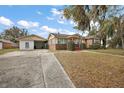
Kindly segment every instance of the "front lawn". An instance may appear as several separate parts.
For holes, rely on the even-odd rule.
[[[56,52],[55,54],[58,59],[62,65],[72,81],[76,87],[124,87],[124,57],[113,56],[109,55],[95,53],[85,52]]]
[[[20,49],[0,49],[0,55],[10,52],[17,51]]]
[[[96,52],[107,53],[116,55],[120,55],[124,56],[124,49],[100,49],[96,50],[91,50]]]

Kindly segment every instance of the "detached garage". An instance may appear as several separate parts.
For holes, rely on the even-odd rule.
[[[39,49],[43,49],[47,48],[47,40],[42,37],[35,35],[28,35],[30,36],[23,37],[19,39],[19,46],[20,50],[30,50]]]

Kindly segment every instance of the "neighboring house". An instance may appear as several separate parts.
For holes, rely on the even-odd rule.
[[[88,48],[94,43],[94,37],[88,37],[90,36],[86,37],[83,37],[82,42],[83,43],[87,46],[85,47]]]
[[[27,36],[19,38],[19,46],[20,50],[28,50],[41,49],[47,48],[47,40],[42,37],[35,35],[30,35],[28,36]]]
[[[69,41],[73,41],[75,45],[75,50],[80,50],[80,45],[79,45],[81,42],[81,36],[78,34],[70,35],[62,34],[56,33],[58,34],[54,33],[50,33],[52,34],[49,34],[48,41],[49,49],[52,50],[66,50],[67,48],[67,44]]]
[[[85,43],[86,47],[87,48],[91,48],[89,47],[95,43],[100,43],[100,40],[99,39],[94,37],[95,36],[85,36],[87,37],[83,37],[82,42],[83,43]]]
[[[17,48],[18,46],[16,43],[12,42],[9,40],[0,39],[0,49],[6,49],[13,48]]]

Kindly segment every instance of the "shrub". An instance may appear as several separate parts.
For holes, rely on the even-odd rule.
[[[106,47],[104,46],[100,46],[101,49],[106,49]]]
[[[81,51],[82,49],[86,49],[86,44],[85,43],[81,43],[80,46]]]
[[[69,41],[67,45],[67,49],[71,51],[73,51],[75,49],[75,45],[73,41]]]
[[[95,43],[89,46],[91,47],[89,48],[94,49],[99,49],[101,47],[99,43]]]

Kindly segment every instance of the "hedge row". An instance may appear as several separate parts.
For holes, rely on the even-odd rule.
[[[73,41],[69,41],[71,42],[68,42],[67,47],[68,50],[73,51],[75,50],[75,45]],[[80,47],[81,51],[82,49],[86,49],[86,44],[82,43],[81,42]]]
[[[73,41],[69,41],[71,42],[68,42],[67,47],[68,50],[73,51],[75,50],[75,45]],[[101,47],[100,43],[95,43],[91,45],[90,44],[89,49],[99,49],[104,47]],[[82,43],[81,42],[80,47],[81,51],[82,49],[86,49],[86,44]]]

